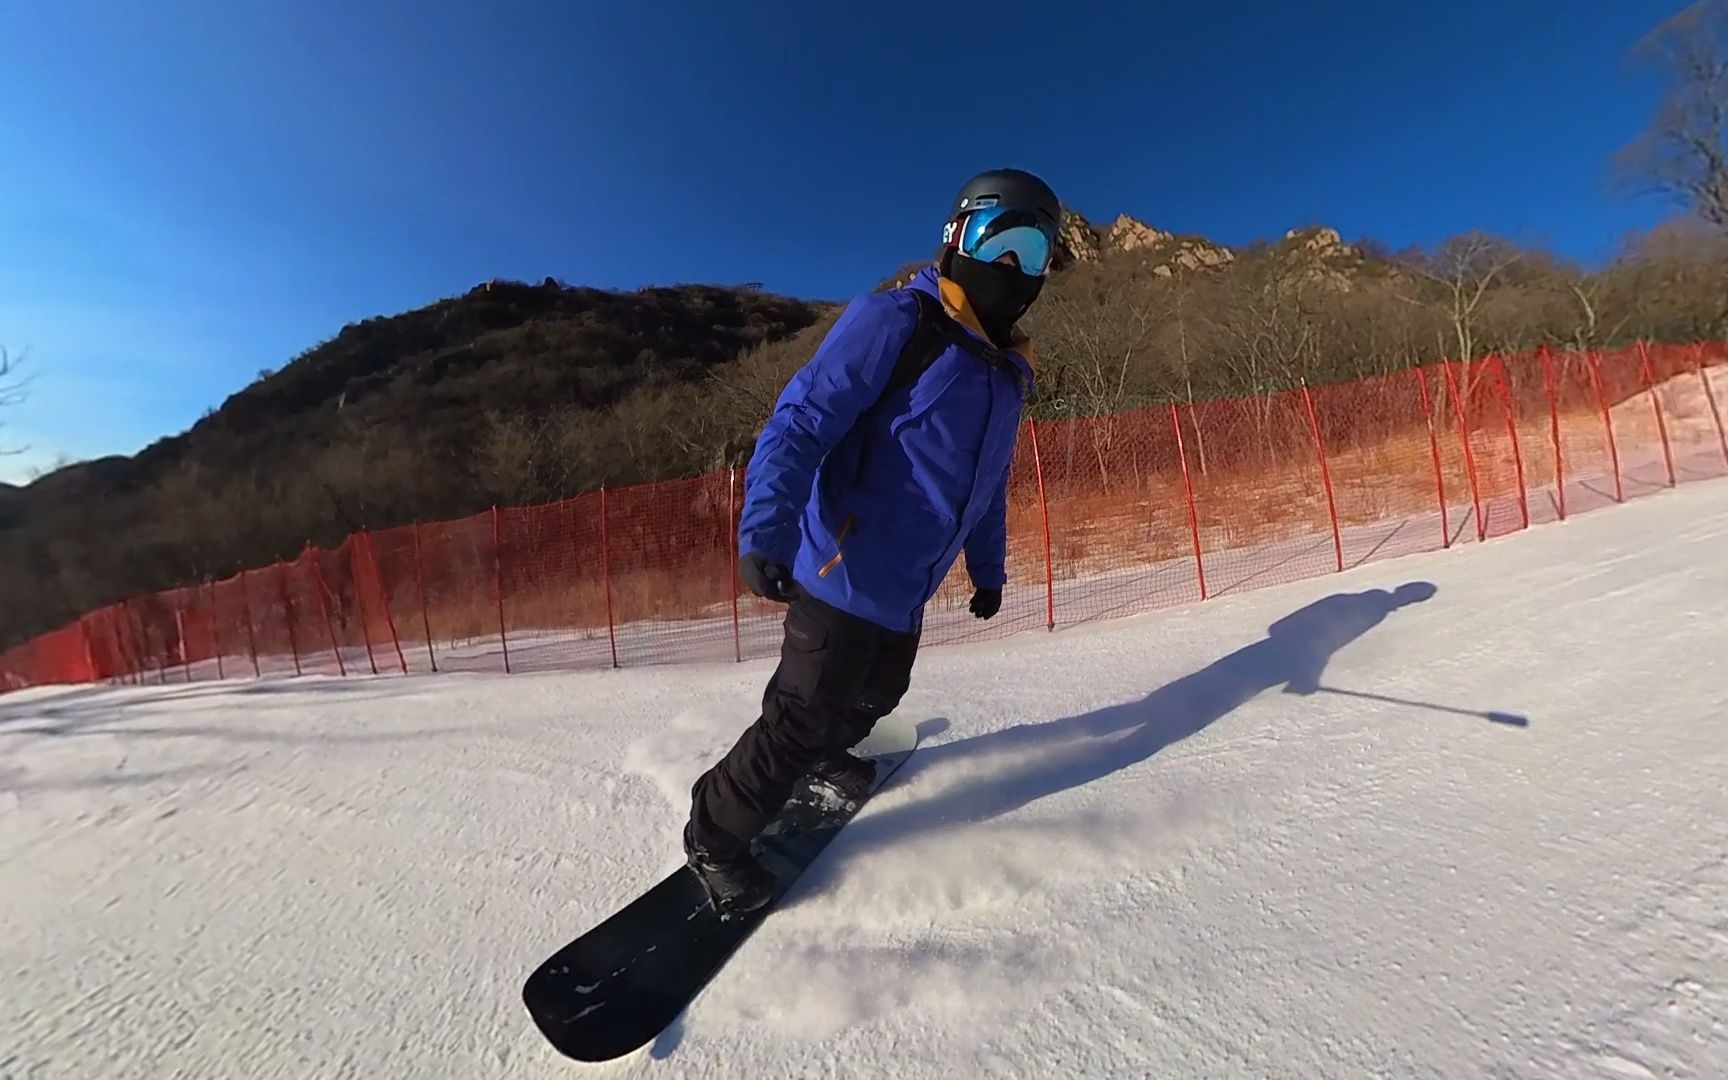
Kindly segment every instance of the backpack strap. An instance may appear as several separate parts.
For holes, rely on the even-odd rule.
[[[889,392],[913,385],[925,374],[951,343],[981,354],[987,362],[1007,369],[1024,388],[1024,379],[1018,368],[1004,357],[1001,351],[976,339],[949,315],[938,298],[918,289],[910,289],[916,301],[916,322],[911,336],[903,347],[881,397],[863,411],[866,417],[880,407],[882,399]],[[856,464],[854,482],[862,478],[866,467],[868,446],[860,450]]]
[[[938,299],[920,289],[910,289],[917,306],[916,323],[913,333],[901,352],[886,389],[892,391],[915,384],[934,363],[954,337],[955,327]]]
[[[1003,368],[1024,385],[1024,379],[1018,367],[1006,358],[1001,350],[977,339],[950,316],[938,298],[920,289],[909,289],[917,304],[916,323],[912,334],[899,355],[884,394],[916,384],[951,343],[980,356],[988,363]]]

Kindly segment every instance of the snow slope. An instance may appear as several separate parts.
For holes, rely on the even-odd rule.
[[[1728,685],[1728,484],[1712,481],[1499,540],[1128,620],[927,652],[903,710],[923,725],[927,743],[677,1025],[645,1055],[603,1069],[571,1066],[542,1045],[518,1003],[519,984],[536,962],[673,866],[687,785],[752,716],[764,664],[607,672],[26,691],[0,699],[0,1078],[216,1077],[895,1076],[1710,1077],[1728,1068]]]

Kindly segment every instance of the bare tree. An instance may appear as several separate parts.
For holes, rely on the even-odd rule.
[[[1666,90],[1647,129],[1621,152],[1616,163],[1622,173],[1676,199],[1714,226],[1728,232],[1728,0],[1699,0],[1654,28],[1636,47],[1635,54],[1642,63],[1660,72]]]
[[[1620,341],[1635,337],[1674,341],[1695,341],[1728,337],[1728,235],[1693,216],[1662,224],[1650,232],[1631,239],[1619,258],[1594,277],[1603,283],[1603,321],[1620,329],[1607,337]]]
[[[3,348],[0,348],[0,407],[13,406],[20,404],[26,396],[27,381],[17,375],[23,359],[22,355],[14,357]],[[20,453],[23,448],[9,448],[0,444],[0,455]]]
[[[495,499],[511,504],[529,501],[539,495],[538,474],[542,457],[543,429],[529,417],[489,410],[477,446],[476,469],[479,480]]]
[[[1086,426],[1102,485],[1108,491],[1111,480],[1111,463],[1124,456],[1116,446],[1122,432],[1118,414],[1147,399],[1155,333],[1162,318],[1161,295],[1166,285],[1147,275],[1109,274],[1092,265],[1068,271],[1075,279],[1065,289],[1048,292],[1031,327],[1045,372],[1040,383],[1062,410],[1094,417]],[[1130,452],[1127,459],[1138,477],[1139,459]]]
[[[1150,283],[1123,275],[1112,277],[1094,270],[1091,279],[1061,291],[1052,290],[1039,313],[1038,328],[1048,330],[1049,347],[1039,354],[1056,371],[1061,391],[1079,412],[1093,415],[1124,411],[1139,395],[1134,375],[1145,365],[1145,354],[1158,322]]]
[[[1599,348],[1609,341],[1619,337],[1630,318],[1630,313],[1621,313],[1617,318],[1604,312],[1604,302],[1609,290],[1609,280],[1603,275],[1585,276],[1568,284],[1569,290],[1579,306],[1580,322],[1573,336],[1573,346],[1581,351]]]
[[[799,368],[809,361],[818,343],[823,340],[838,318],[838,310],[824,316],[805,332],[752,347],[732,363],[716,368],[709,381],[707,392],[717,399],[720,409],[735,420],[734,437],[747,436],[747,441],[753,443],[755,434],[772,411],[787,382]]]
[[[1175,361],[1181,376],[1186,403],[1197,449],[1199,471],[1204,475],[1208,473],[1205,436],[1194,408],[1195,400],[1194,383],[1195,361],[1190,348],[1190,333],[1187,310],[1189,306],[1190,288],[1185,280],[1178,283],[1174,306],[1174,324],[1177,341]]]
[[[1492,287],[1525,256],[1520,249],[1485,233],[1475,231],[1447,240],[1435,252],[1409,260],[1408,265],[1422,277],[1439,286],[1442,291],[1440,305],[1449,321],[1457,359],[1468,361],[1477,355],[1480,320],[1479,312]]]

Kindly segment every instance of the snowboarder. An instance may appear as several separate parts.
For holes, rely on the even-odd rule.
[[[902,288],[866,295],[851,303],[810,360],[787,384],[750,460],[739,533],[740,575],[753,594],[788,605],[780,664],[768,683],[760,715],[722,760],[696,781],[683,842],[689,863],[721,910],[750,911],[773,898],[778,882],[751,852],[751,842],[781,810],[798,779],[810,774],[846,798],[860,798],[873,787],[874,765],[850,752],[899,701],[909,686],[926,604],[962,551],[974,590],[969,611],[982,620],[999,612],[1005,580],[1005,486],[1025,397],[1031,386],[1030,347],[1015,325],[1037,298],[1056,250],[1062,211],[1053,189],[1029,172],[1007,169],[982,173],[962,187],[947,219],[937,260]]]

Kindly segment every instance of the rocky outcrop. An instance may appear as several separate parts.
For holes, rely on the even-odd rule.
[[[1119,215],[1107,229],[1099,229],[1075,211],[1065,209],[1059,235],[1055,264],[1057,270],[1080,264],[1096,263],[1105,257],[1130,256],[1152,265],[1154,274],[1167,277],[1179,270],[1200,270],[1228,264],[1236,258],[1232,250],[1197,236],[1176,236],[1125,214]],[[914,263],[883,282],[878,288],[891,288],[904,285],[924,263]]]
[[[1173,237],[1153,253],[1152,272],[1154,276],[1165,278],[1173,277],[1179,271],[1193,271],[1213,268],[1229,264],[1235,260],[1235,255],[1231,250],[1199,237]]]
[[[1056,263],[1059,268],[1076,263],[1097,262],[1101,253],[1101,241],[1097,230],[1081,215],[1071,210],[1064,210]]]
[[[1092,263],[1109,256],[1131,256],[1151,264],[1155,276],[1171,277],[1179,270],[1198,270],[1225,265],[1236,258],[1231,250],[1196,236],[1178,237],[1125,214],[1118,216],[1107,229],[1100,230],[1073,211],[1065,211],[1057,263],[1059,268],[1079,263]]]
[[[1184,271],[1203,271],[1227,265],[1237,260],[1235,251],[1196,235],[1178,236],[1123,213],[1117,216],[1105,229],[1096,226],[1074,210],[1064,210],[1055,265],[1059,269],[1116,257],[1129,257],[1149,267],[1155,276],[1168,278]],[[1362,259],[1359,250],[1344,242],[1338,231],[1326,226],[1290,229],[1273,250],[1308,264],[1299,279],[1349,289],[1349,264]]]
[[[1356,257],[1358,253],[1354,247],[1343,242],[1340,233],[1329,227],[1320,226],[1303,229],[1292,229],[1286,233],[1280,248],[1311,257],[1323,259]]]
[[[1191,270],[1225,265],[1234,261],[1235,255],[1231,250],[1198,237],[1176,240],[1170,261],[1180,267]]]
[[[1337,230],[1323,226],[1289,230],[1275,249],[1286,258],[1293,261],[1296,267],[1294,275],[1287,280],[1307,286],[1316,286],[1341,292],[1349,292],[1355,287],[1349,272],[1362,258],[1357,248],[1344,242]]]
[[[1133,252],[1155,248],[1174,240],[1173,235],[1155,228],[1124,214],[1118,216],[1105,234],[1103,244],[1108,249],[1124,252]]]

